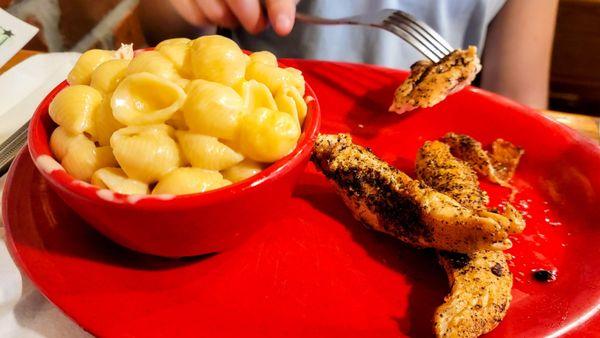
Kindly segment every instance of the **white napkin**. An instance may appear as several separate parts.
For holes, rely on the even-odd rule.
[[[0,337],[6,338],[41,337],[59,338],[66,337],[91,337],[40,294],[26,277],[22,276],[12,260],[6,248],[4,228],[0,217],[0,267]],[[78,57],[79,53],[54,53],[36,55],[24,61],[0,76],[0,143],[9,136],[31,117],[36,107],[51,89],[65,79]],[[0,197],[1,199],[5,177],[0,177]]]
[[[31,57],[12,68],[0,76],[0,143],[8,137],[28,120],[44,97],[58,84],[64,80],[66,76],[77,60],[79,53],[52,53],[35,55]]]

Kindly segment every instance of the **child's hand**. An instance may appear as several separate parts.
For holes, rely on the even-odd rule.
[[[173,6],[182,17],[191,24],[197,26],[214,25],[224,27],[231,28],[241,25],[246,30],[251,33],[257,33],[263,30],[269,22],[272,25],[276,33],[280,35],[287,35],[292,30],[295,18],[296,3],[300,0],[268,0],[264,1],[269,18],[266,18],[261,7],[261,1],[257,0],[170,0]]]

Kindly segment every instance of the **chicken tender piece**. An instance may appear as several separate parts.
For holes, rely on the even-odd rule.
[[[468,254],[462,254],[446,252],[440,252],[438,257],[448,276],[451,291],[434,315],[434,332],[439,337],[477,337],[493,330],[505,316],[512,298],[511,291],[513,280],[503,253],[498,251],[481,250]],[[488,203],[487,194],[480,188],[474,169],[464,162],[453,156],[448,145],[438,141],[425,142],[417,154],[416,169],[418,178],[429,184],[434,189],[444,193],[460,202],[464,206],[473,210],[485,210]],[[507,231],[515,233],[522,231],[525,225],[522,216],[509,204],[504,213],[512,221]]]
[[[521,157],[524,153],[523,149],[514,145],[510,142],[500,139],[496,139],[491,146],[491,152],[489,153],[490,159],[495,175],[502,181],[509,182],[513,177]]]
[[[500,215],[489,216],[487,211],[481,215],[477,212],[461,206],[457,201],[432,189],[423,183],[413,179],[378,158],[372,153],[363,147],[353,144],[349,135],[320,135],[316,142],[312,160],[316,165],[336,186],[338,192],[357,220],[375,230],[387,233],[415,247],[432,248],[456,252],[469,253],[481,249],[502,250],[511,246],[506,230],[510,220]]]
[[[417,154],[416,167],[417,178],[435,190],[447,195],[466,207],[488,217],[501,217],[497,214],[486,210],[489,199],[487,193],[480,188],[478,179],[475,170],[470,164],[475,163],[481,163],[478,157],[470,163],[460,160],[452,155],[449,145],[438,141],[427,141]],[[511,205],[507,204],[502,215],[510,221],[500,223],[508,226],[504,229],[511,234],[522,232],[525,225],[522,215]],[[478,155],[479,151],[471,153]],[[513,173],[515,168],[510,168]]]
[[[416,163],[416,171],[418,179],[422,181],[432,188],[453,198],[463,206],[475,210],[485,210],[489,200],[487,193],[479,188],[479,182],[477,176],[465,162],[459,160],[452,155],[448,145],[439,141],[427,141],[418,152]]]
[[[445,297],[444,302],[436,311],[434,315],[434,330],[437,337],[458,337],[462,338],[477,337],[493,330],[502,320],[505,316],[512,299],[511,292],[513,277],[509,270],[504,253],[500,251],[480,250],[468,255],[443,252],[439,253],[439,260],[447,274],[451,290],[449,295]]]
[[[442,101],[448,96],[463,89],[470,84],[481,69],[481,65],[477,54],[477,50],[475,46],[470,46],[465,50],[457,49],[436,63],[428,60],[419,61],[411,66],[411,72],[408,78],[396,89],[393,102],[389,110],[400,114],[413,110],[419,107],[424,108],[433,106]]]
[[[440,140],[444,143],[448,144],[453,155],[466,162],[477,172],[482,175],[487,177],[493,182],[505,187],[513,188],[509,182],[513,175],[524,151],[520,148],[505,140],[498,139],[492,143],[492,151],[489,153],[484,150],[481,143],[467,135],[448,133]]]

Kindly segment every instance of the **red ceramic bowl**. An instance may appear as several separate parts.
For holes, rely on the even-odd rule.
[[[196,194],[169,197],[153,196],[141,197],[124,195],[101,189],[73,178],[53,159],[49,144],[49,138],[56,125],[49,117],[48,106],[57,93],[69,84],[62,82],[40,104],[30,122],[28,140],[30,154],[37,168],[54,191],[91,226],[112,240],[135,251],[167,257],[177,257],[198,255],[222,251],[238,243],[254,232],[263,222],[265,218],[277,217],[282,203],[288,200],[298,176],[303,172],[310,156],[320,123],[320,108],[314,91],[307,84],[306,95],[315,99],[308,103],[308,111],[297,147],[294,151],[251,178],[217,190]]]

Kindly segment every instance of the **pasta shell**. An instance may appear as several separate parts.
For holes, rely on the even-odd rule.
[[[298,89],[298,91],[301,97],[304,97],[305,93],[305,80],[303,76],[301,71],[295,68],[291,67],[284,68],[284,70],[288,72],[290,75],[289,80],[289,84],[290,84]]]
[[[304,95],[305,88],[304,87],[304,80],[301,74],[298,70],[285,69],[272,65],[256,62],[249,65],[246,71],[246,80],[255,80],[265,84],[274,95],[277,91],[285,85],[288,84],[295,86],[302,95]]]
[[[211,84],[211,82],[206,80],[198,79],[188,82],[184,90],[188,95],[197,88],[200,88],[206,86],[210,86]]]
[[[92,72],[90,86],[101,92],[108,93],[113,92],[121,80],[125,77],[129,61],[125,59],[116,59],[114,60],[110,60],[103,63]]]
[[[96,111],[92,119],[93,128],[91,129],[91,133],[93,137],[100,145],[105,146],[110,145],[110,138],[113,133],[117,130],[125,126],[114,118],[111,106],[111,101],[109,97],[105,97],[102,102],[100,106]]]
[[[180,153],[177,145],[171,136],[174,132],[172,128],[163,124],[158,125],[138,126],[133,126],[120,129],[115,132],[110,139],[110,143],[117,161],[120,166],[127,175],[132,178],[147,183],[151,183],[156,181],[169,172],[178,167],[181,163]]]
[[[166,122],[182,106],[185,101],[185,92],[177,85],[165,79],[150,73],[138,73],[126,77],[118,86],[112,96],[111,103],[114,117],[120,122],[125,125],[131,126],[136,125],[146,125]]]
[[[206,81],[194,81],[189,85],[191,89],[185,102],[182,108],[185,120],[191,131],[228,140],[233,140],[236,134],[243,104],[242,98],[231,88],[218,83]]]
[[[93,49],[85,52],[80,57],[71,71],[68,75],[67,80],[70,85],[86,85],[90,84],[92,72],[103,63],[115,58],[115,51]]]
[[[128,75],[140,73],[151,73],[166,79],[172,79],[180,77],[173,63],[157,51],[145,51],[134,57],[130,62],[128,66],[127,73]]]
[[[91,127],[92,116],[99,107],[102,100],[102,94],[90,86],[82,85],[75,85],[69,86],[60,91],[49,105],[49,114],[53,121],[73,134],[82,133],[88,131]]]
[[[273,94],[288,80],[289,74],[282,69],[276,66],[260,63],[251,63],[248,67],[246,71],[246,80],[255,80],[262,83],[266,85]]]
[[[96,170],[105,167],[116,166],[117,164],[110,147],[96,147],[92,141],[86,138],[83,139],[79,138],[68,146],[68,150],[61,163],[62,165],[68,173],[77,179],[90,182],[89,181],[92,175]]]
[[[147,184],[140,181],[129,178],[122,169],[113,167],[105,167],[107,168],[102,168],[95,171],[91,178],[91,184],[103,189],[108,189],[115,192],[123,194],[130,194],[143,195],[148,194],[149,190]]]
[[[179,78],[175,78],[171,80],[177,85],[183,89],[184,89],[188,86],[191,81],[187,79],[181,77],[177,77]]]
[[[276,56],[272,53],[268,51],[258,51],[260,52],[255,52],[251,54],[250,55],[250,62],[256,62],[268,65],[277,66],[278,64]]]
[[[275,101],[272,95],[267,86],[261,83],[254,80],[244,82],[241,86],[240,93],[242,97],[244,104],[244,112],[251,112],[258,108],[267,108],[273,110],[277,110],[277,106]]]
[[[301,127],[307,114],[307,105],[305,101],[298,91],[296,87],[285,85],[276,93],[275,99],[276,103],[279,111],[287,113],[294,117],[298,122]]]
[[[245,115],[241,119],[238,139],[237,144],[243,154],[252,159],[259,162],[275,162],[290,153],[295,148],[300,135],[300,129],[297,121],[291,115],[284,113],[264,108],[259,108]]]
[[[241,162],[223,171],[222,172],[223,177],[228,180],[235,183],[244,180],[257,174],[263,170],[264,165],[260,163],[253,161],[249,159],[246,159]]]
[[[175,112],[170,119],[165,122],[168,125],[178,130],[188,130],[188,127],[183,116],[183,115],[182,111],[178,110],[180,111]]]
[[[170,60],[173,64],[181,76],[190,78],[192,74],[189,56],[189,51],[190,39],[184,38],[175,38],[162,41],[156,46],[155,50]]]
[[[232,86],[244,80],[245,70],[249,62],[249,57],[245,55],[235,42],[227,38],[216,35],[204,36],[192,41],[190,48],[190,60],[194,77],[220,83],[228,86]]]
[[[50,147],[54,155],[59,161],[62,160],[67,153],[70,145],[74,142],[79,142],[83,139],[88,139],[82,134],[73,134],[69,132],[63,127],[59,126],[53,132],[50,139]]]
[[[176,134],[182,151],[185,157],[192,166],[204,169],[213,170],[222,170],[230,167],[238,163],[243,160],[243,156],[219,141],[217,138],[188,132],[177,131]]]
[[[230,181],[223,179],[222,175],[217,171],[208,170],[197,168],[178,168],[163,177],[153,189],[152,194],[170,194],[177,195],[199,193],[219,188],[231,184]]]

